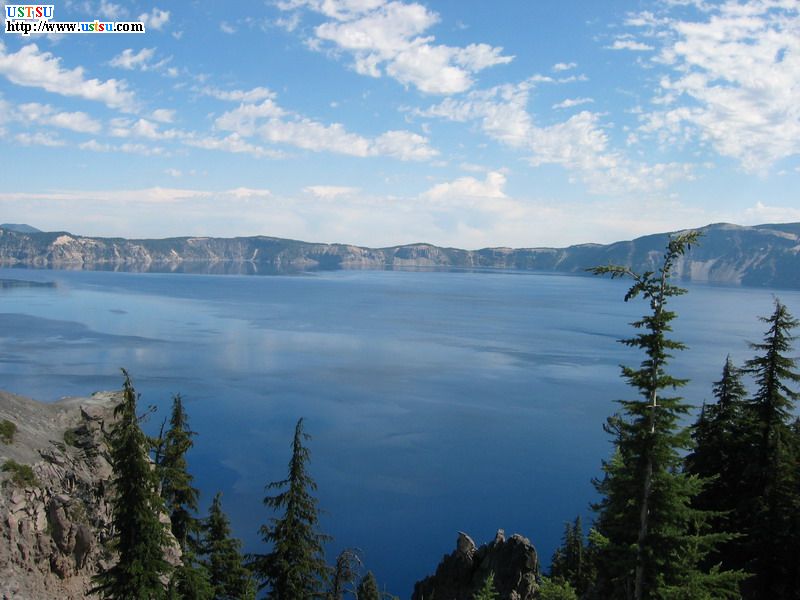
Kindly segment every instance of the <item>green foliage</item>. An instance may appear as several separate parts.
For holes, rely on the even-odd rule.
[[[474,600],[495,600],[500,597],[494,586],[494,573],[491,571],[484,581],[483,585],[474,596]]]
[[[342,600],[346,594],[356,590],[357,574],[361,561],[356,550],[352,549],[344,549],[338,556],[332,573],[329,591],[325,596],[326,600]]]
[[[591,552],[584,541],[582,522],[579,515],[573,523],[566,523],[561,547],[555,551],[551,561],[550,577],[554,580],[561,580],[567,582],[580,594],[585,592],[593,579]]]
[[[16,424],[11,421],[7,419],[3,419],[0,423],[0,441],[5,444],[9,446],[13,442],[17,429]]]
[[[167,595],[168,600],[215,600],[214,590],[209,581],[209,573],[203,565],[197,563],[192,552],[188,551],[183,554],[182,559],[183,564],[175,569],[170,580]]]
[[[309,450],[303,443],[311,438],[303,430],[303,418],[297,422],[292,445],[292,455],[289,465],[287,479],[267,484],[267,490],[283,490],[274,495],[264,497],[264,504],[274,511],[282,511],[259,530],[265,542],[272,545],[271,553],[255,556],[252,564],[254,572],[261,582],[260,588],[269,587],[267,598],[281,599],[307,600],[320,594],[328,575],[328,568],[324,559],[323,544],[331,538],[318,532],[318,513],[317,500],[311,495],[317,486],[308,473],[307,464],[310,458]]]
[[[687,292],[669,282],[676,261],[699,239],[696,231],[670,238],[660,269],[638,274],[625,267],[612,265],[593,269],[593,273],[632,278],[633,283],[625,297],[625,302],[641,296],[648,303],[650,312],[631,324],[637,333],[621,343],[644,352],[644,357],[638,369],[622,366],[622,375],[639,394],[641,399],[620,401],[622,412],[607,419],[606,430],[614,437],[615,451],[611,459],[603,464],[604,478],[594,483],[602,498],[595,506],[598,516],[596,526],[605,543],[598,551],[596,565],[598,577],[594,594],[603,598],[658,598],[668,586],[680,586],[689,579],[701,581],[711,574],[700,571],[699,562],[720,541],[718,537],[703,537],[708,519],[690,504],[703,486],[699,479],[681,472],[682,455],[691,445],[689,433],[678,425],[690,408],[680,397],[666,395],[664,391],[684,386],[687,381],[671,375],[665,370],[672,352],[685,349],[685,345],[668,337],[676,313],[666,309],[669,299]],[[690,546],[698,549],[694,556],[688,553]]]
[[[358,586],[357,593],[357,600],[381,600],[381,595],[375,578],[372,572],[369,570],[361,580]]]
[[[19,487],[36,487],[40,485],[36,478],[31,466],[19,463],[12,459],[7,459],[2,466],[2,471],[10,473],[12,482]]]
[[[786,355],[792,351],[793,331],[800,324],[777,298],[773,314],[760,318],[768,326],[762,342],[750,346],[759,353],[744,366],[753,375],[757,388],[753,398],[745,402],[746,416],[749,425],[746,437],[747,451],[741,464],[742,480],[734,519],[743,525],[744,540],[742,546],[746,569],[756,576],[746,587],[748,597],[787,598],[798,593],[798,568],[796,557],[800,555],[800,521],[797,517],[800,506],[800,440],[792,425],[795,403],[800,395],[790,385],[800,383],[796,360]]]
[[[578,600],[578,596],[575,590],[570,583],[559,577],[551,577],[553,578],[542,577],[538,592],[536,596],[537,600]]]
[[[203,563],[208,571],[210,584],[213,589],[213,596],[218,600],[245,600],[249,598],[255,598],[255,586],[249,571],[245,568],[241,551],[241,542],[237,539],[231,537],[230,525],[227,517],[222,509],[221,498],[221,493],[217,493],[212,502],[207,519],[203,523],[202,551],[205,556]]]
[[[188,471],[186,454],[193,445],[192,437],[196,434],[189,429],[188,417],[183,406],[182,398],[179,394],[174,396],[170,421],[170,425],[156,454],[161,487],[161,494],[170,517],[172,532],[184,551],[188,548],[193,535],[198,534],[200,527],[199,521],[194,516],[198,508],[198,490],[192,486],[193,477]]]
[[[73,447],[77,447],[78,438],[76,433],[74,429],[67,429],[63,435],[64,442],[68,445]]]
[[[119,556],[118,562],[96,576],[97,590],[103,597],[118,599],[147,598],[151,600],[160,600],[166,597],[166,590],[161,578],[171,570],[164,557],[164,549],[167,543],[167,535],[164,527],[159,520],[159,515],[163,510],[163,503],[158,493],[157,475],[148,458],[149,440],[140,428],[136,408],[138,398],[127,372],[123,369],[124,381],[123,400],[115,409],[114,413],[117,420],[109,437],[110,457],[114,473],[113,481],[114,491],[112,499],[112,520],[114,535],[114,546]]]

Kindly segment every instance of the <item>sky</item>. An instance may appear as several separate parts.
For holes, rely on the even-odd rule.
[[[1,34],[0,39],[0,222],[27,223],[44,230],[64,230],[83,235],[136,237],[265,235],[313,241],[379,246],[421,242],[472,249],[493,246],[531,247],[614,241],[724,221],[743,225],[800,221],[800,6],[798,0],[711,1],[703,0],[427,0],[307,0],[140,2],[54,0],[54,21],[140,21],[147,30],[141,34]]]

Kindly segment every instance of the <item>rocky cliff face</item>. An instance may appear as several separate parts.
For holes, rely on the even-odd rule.
[[[112,474],[105,437],[113,423],[113,407],[121,400],[117,393],[98,393],[89,398],[75,398],[47,404],[0,392],[0,420],[14,423],[16,430],[10,443],[0,442],[0,464],[5,465],[0,477],[0,595],[4,599],[28,600],[93,598],[91,577],[101,569],[114,563],[115,556],[106,546],[111,536],[110,482]],[[176,543],[167,556],[173,565],[180,561]],[[168,523],[168,517],[163,515],[162,520]]]
[[[534,600],[538,588],[536,582],[539,567],[536,550],[526,538],[516,534],[506,539],[503,531],[499,530],[493,541],[478,548],[473,540],[467,534],[459,533],[455,551],[449,555],[444,556],[434,575],[430,576],[415,584],[412,600],[458,600],[471,599],[483,585],[487,577],[493,573],[495,588],[501,600]]]
[[[532,270],[550,272],[581,273],[590,267],[611,262],[645,270],[657,266],[666,244],[667,234],[659,234],[607,245],[587,244],[562,248],[489,248],[473,251],[419,244],[374,249],[342,244],[316,244],[261,236],[242,238],[175,238],[155,240],[129,240],[117,238],[90,238],[62,232],[26,232],[0,228],[0,265],[22,265],[61,268],[110,269],[169,272],[239,273],[243,274],[278,273],[313,269],[394,268],[483,268]],[[725,224],[716,224],[701,228],[705,235],[699,245],[677,265],[677,274],[685,280],[774,287],[800,288],[800,223],[747,227]]]

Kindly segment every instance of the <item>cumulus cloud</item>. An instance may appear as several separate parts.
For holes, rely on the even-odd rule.
[[[654,50],[654,47],[648,44],[638,41],[630,39],[616,39],[612,45],[606,47],[607,49],[616,50],[643,51],[650,51]]]
[[[136,104],[133,92],[129,91],[125,82],[114,79],[103,81],[96,79],[85,79],[83,67],[78,66],[73,69],[67,69],[62,67],[60,58],[47,51],[40,51],[36,44],[27,44],[15,53],[7,52],[4,43],[0,40],[0,73],[13,83],[20,86],[41,88],[49,92],[67,96],[73,96],[101,102],[112,108],[130,112],[134,110]]]
[[[17,110],[19,121],[62,128],[81,133],[98,133],[101,129],[101,124],[84,112],[72,112],[60,111],[51,106],[38,103],[27,103],[18,105]]]
[[[505,198],[506,196],[503,190],[506,183],[506,176],[500,172],[495,171],[487,173],[484,182],[472,177],[463,177],[450,182],[438,183],[422,194],[422,197],[434,200],[473,198]]]
[[[314,185],[303,188],[303,191],[318,198],[325,199],[334,199],[343,196],[348,196],[356,194],[360,191],[358,187],[323,185]]]
[[[256,87],[249,90],[221,90],[212,86],[207,86],[196,90],[201,94],[213,97],[222,100],[234,102],[252,103],[268,99],[274,99],[277,95],[266,87]]]
[[[559,103],[554,104],[552,108],[555,109],[567,109],[586,104],[592,103],[595,101],[591,98],[579,97],[581,98],[566,99]]]
[[[537,125],[527,107],[530,93],[538,78],[533,78],[518,84],[508,84],[484,90],[476,90],[459,99],[450,98],[415,114],[427,117],[437,117],[460,122],[476,121],[487,136],[502,143],[527,153],[530,164],[536,166],[551,164],[559,165],[571,172],[594,193],[613,194],[660,190],[678,180],[692,178],[690,166],[678,163],[658,163],[652,165],[637,163],[611,147],[609,137],[603,127],[600,114],[584,110],[566,120],[545,126]]]
[[[553,65],[552,70],[558,72],[566,71],[573,69],[577,67],[577,63],[573,62],[567,63],[560,62]]]
[[[51,147],[59,147],[64,145],[64,141],[49,133],[40,132],[30,133],[24,132],[16,135],[15,137],[16,141],[23,145],[30,146],[35,145]]]
[[[461,48],[433,43],[435,38],[425,33],[439,21],[439,16],[421,4],[382,0],[301,0],[278,3],[283,10],[295,10],[304,6],[331,19],[316,27],[312,47],[317,47],[322,43],[332,44],[334,48],[350,53],[353,58],[353,67],[359,74],[376,77],[386,74],[405,85],[415,87],[424,93],[445,95],[462,92],[472,87],[476,73],[492,66],[511,62],[514,57],[503,55],[501,48],[482,43],[473,43]]]
[[[125,50],[110,61],[110,65],[128,70],[132,70],[138,68],[144,69],[155,53],[155,48],[143,48],[138,52],[135,53],[131,48]]]
[[[215,129],[234,133],[241,138],[257,137],[269,143],[287,145],[316,152],[324,151],[359,157],[376,156],[387,156],[405,160],[426,160],[438,154],[428,144],[428,139],[421,135],[407,131],[388,131],[372,139],[350,132],[340,123],[325,124],[281,108],[274,100],[274,93],[270,97],[258,103],[242,103],[236,108],[222,114],[215,121]],[[246,93],[254,98],[261,94]]]
[[[168,22],[170,18],[170,12],[156,7],[155,7],[148,13],[143,13],[138,16],[138,20],[144,24],[146,29],[150,29],[161,30]]]
[[[694,21],[684,18],[637,19],[644,28],[641,34],[654,44],[660,44],[656,64],[666,70],[660,81],[660,94],[654,101],[660,108],[642,115],[641,133],[656,135],[662,142],[670,145],[698,140],[708,145],[721,155],[737,160],[745,170],[752,172],[764,171],[777,161],[800,153],[800,46],[800,4],[783,0],[761,0],[744,4],[732,1],[707,6]]]

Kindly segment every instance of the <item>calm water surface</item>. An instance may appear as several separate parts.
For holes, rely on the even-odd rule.
[[[256,531],[269,516],[261,502],[266,482],[284,478],[294,423],[302,415],[313,438],[311,471],[318,484],[324,531],[334,536],[328,559],[344,547],[361,548],[366,565],[391,592],[408,598],[414,581],[433,571],[442,555],[453,550],[458,530],[470,533],[479,543],[492,539],[497,528],[523,533],[535,543],[545,564],[559,541],[565,521],[587,512],[594,493],[590,481],[610,447],[601,425],[617,399],[632,397],[619,375],[619,363],[638,363],[639,356],[614,341],[631,333],[627,324],[645,310],[643,302],[622,303],[627,284],[600,279],[521,273],[342,272],[294,276],[250,277],[0,269],[0,279],[57,282],[55,287],[0,287],[0,388],[47,401],[121,387],[120,366],[129,369],[144,405],[155,404],[160,411],[146,426],[154,433],[168,410],[172,393],[182,393],[198,436],[190,458],[205,508],[218,488],[235,530],[250,551],[262,551]],[[697,406],[707,398],[728,353],[740,363],[751,355],[745,341],[760,339],[762,326],[755,317],[772,311],[773,291],[692,285],[690,294],[672,301],[679,314],[675,336],[691,347],[674,360],[674,374],[693,379],[684,395]],[[777,292],[795,315],[800,315],[800,292]]]

